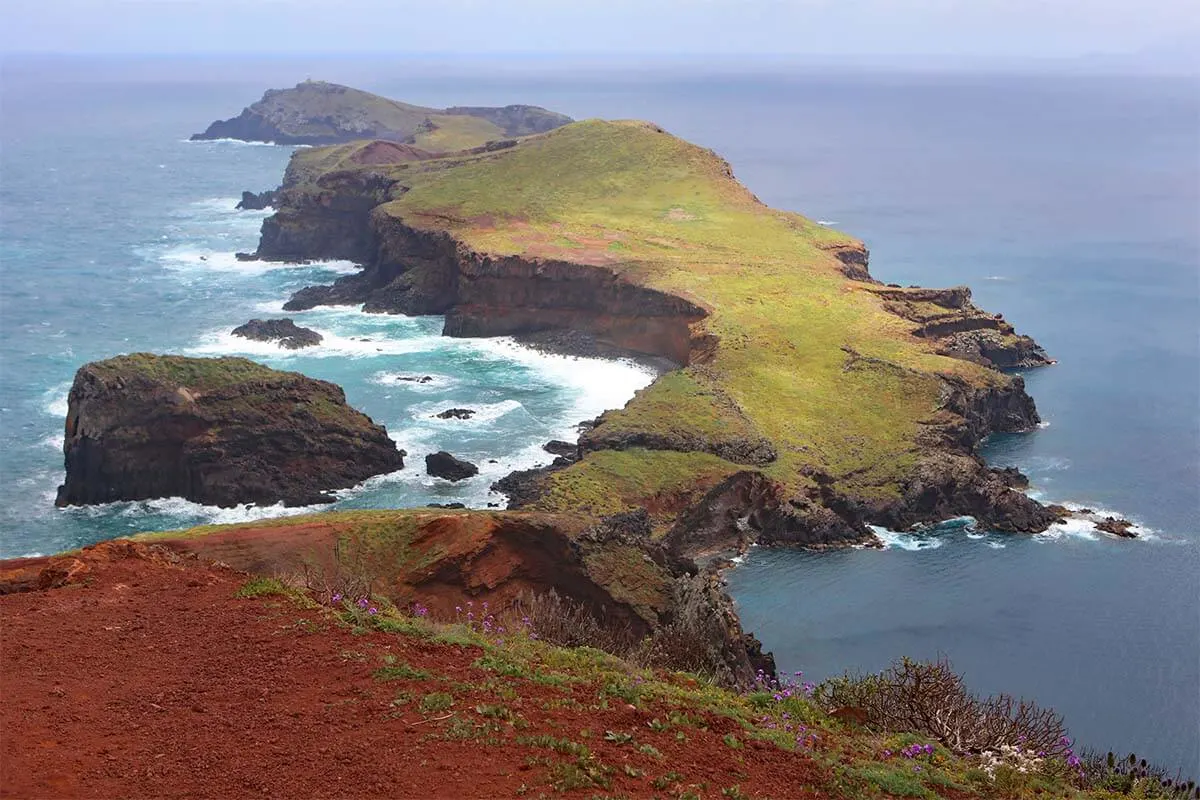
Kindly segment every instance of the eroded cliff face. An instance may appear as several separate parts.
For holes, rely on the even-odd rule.
[[[884,300],[884,308],[894,314],[916,323],[914,335],[937,342],[939,353],[1001,369],[1026,368],[1054,363],[1031,337],[1018,334],[1002,315],[985,313],[971,302],[971,290],[964,286],[940,289],[888,287],[872,288],[873,292]]]
[[[550,592],[586,612],[608,629],[634,643],[665,629],[689,631],[723,684],[748,685],[763,660],[757,641],[743,632],[731,601],[719,582],[650,540],[646,516],[636,514],[589,520],[571,516],[506,512],[379,511],[323,515],[282,522],[268,520],[193,536],[155,537],[155,545],[176,553],[217,561],[240,570],[271,576],[290,576],[318,591],[342,591],[348,585],[386,596],[402,610],[420,602],[435,619],[454,620],[471,602],[477,613],[486,602],[489,613],[500,617],[531,597]],[[10,584],[15,591],[45,583],[63,572],[63,561],[50,564],[30,562],[11,574],[0,575],[0,591]]]
[[[393,189],[381,183],[353,186],[344,184],[316,197],[302,196],[295,205],[265,221],[258,256],[270,260],[346,258],[366,263],[362,273],[343,277],[330,286],[307,287],[294,294],[283,308],[290,311],[330,304],[361,303],[367,312],[446,315],[445,336],[521,335],[564,330],[582,331],[617,349],[665,358],[682,366],[692,359],[694,324],[706,316],[705,310],[683,298],[631,284],[610,268],[549,259],[512,256],[494,257],[474,252],[445,232],[420,230],[376,207],[378,199]]]

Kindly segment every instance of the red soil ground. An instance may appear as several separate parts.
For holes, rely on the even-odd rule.
[[[355,635],[320,609],[305,610],[282,598],[235,598],[247,575],[143,545],[109,543],[57,563],[58,571],[39,572],[46,563],[0,563],[0,592],[18,586],[18,572],[66,581],[66,566],[75,569],[69,586],[0,595],[2,690],[0,704],[0,796],[16,798],[121,797],[458,798],[555,796],[553,765],[574,763],[574,757],[515,741],[520,736],[548,735],[585,743],[600,761],[614,768],[611,787],[569,790],[575,796],[673,797],[688,789],[703,797],[722,798],[721,789],[737,784],[748,797],[827,797],[823,772],[813,761],[758,741],[733,750],[721,738],[740,729],[722,716],[706,717],[707,730],[689,727],[685,743],[671,731],[655,732],[646,723],[671,711],[666,708],[635,709],[618,700],[606,711],[587,710],[597,699],[596,686],[552,687],[521,678],[503,678],[471,665],[482,651],[382,633]],[[484,722],[476,706],[501,703],[528,723],[525,728],[500,725],[491,742],[454,737],[455,724]],[[428,679],[385,682],[371,676],[388,654],[431,675]],[[606,731],[629,731],[661,752],[661,759],[603,738]],[[422,714],[418,700],[432,692],[452,693],[455,704],[444,713]],[[507,700],[497,699],[498,681],[516,690]],[[394,705],[399,690],[413,699]]]

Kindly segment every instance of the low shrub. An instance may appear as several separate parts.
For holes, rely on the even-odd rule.
[[[1166,800],[1200,800],[1200,789],[1193,780],[1184,781],[1179,773],[1169,774],[1166,769],[1138,758],[1134,753],[1119,759],[1111,751],[1102,756],[1097,753],[1086,753],[1082,759],[1081,770],[1085,783],[1089,788],[1100,789],[1117,794],[1142,798],[1162,798]]]
[[[1062,717],[1051,709],[1044,709],[1029,701],[1017,700],[1004,694],[981,698],[969,692],[948,661],[920,662],[905,658],[879,674],[860,676],[847,675],[825,681],[814,689],[813,699],[831,712],[840,708],[857,709],[866,725],[887,732],[920,731],[959,753],[974,753],[1012,748],[1031,751],[1045,757],[1070,757],[1070,741],[1066,736]]]

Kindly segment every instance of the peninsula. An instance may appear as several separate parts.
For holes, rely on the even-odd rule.
[[[556,351],[637,355],[665,366],[659,378],[625,405],[584,424],[578,443],[548,442],[553,466],[503,478],[509,510],[408,509],[347,511],[136,536],[54,556],[0,561],[0,613],[11,644],[2,653],[10,696],[2,711],[6,789],[34,797],[100,794],[460,796],[612,793],[634,797],[1197,797],[1197,788],[1133,756],[1078,756],[1058,714],[1023,700],[974,697],[946,662],[901,661],[880,675],[836,677],[816,685],[777,676],[772,658],[742,626],[718,573],[728,556],[756,543],[822,548],[874,543],[870,524],[901,528],[969,514],[994,531],[1035,532],[1059,522],[1066,511],[1029,499],[1018,471],[988,468],[976,450],[989,433],[1030,429],[1039,417],[1016,369],[1052,363],[1036,342],[972,303],[969,289],[887,286],[870,275],[866,247],[853,237],[759,202],[719,156],[644,122],[550,121],[525,107],[431,111],[357,93],[323,120],[277,113],[280,92],[204,134],[290,142],[372,138],[295,152],[279,189],[250,197],[247,206],[272,205],[254,259],[354,259],[361,272],[295,293],[288,309],[357,302],[370,312],[444,315],[446,336],[510,335]],[[256,502],[302,502],[402,464],[385,431],[347,406],[338,387],[242,360],[135,354],[83,366],[71,391],[61,504],[163,495],[195,485],[199,502],[218,502],[279,477]],[[320,335],[285,320],[251,320],[240,333],[303,345]],[[472,466],[441,452],[427,456],[427,471],[448,476]],[[307,82],[288,92],[331,100],[354,90]],[[485,120],[495,132],[444,121]],[[449,408],[438,416],[468,418],[471,409]]]
[[[969,513],[993,530],[1041,531],[1060,517],[1027,496],[1019,473],[987,468],[975,448],[990,432],[1028,430],[1040,420],[1020,377],[1000,370],[1050,363],[1042,349],[1003,319],[975,308],[965,287],[936,290],[883,285],[870,275],[862,242],[791,212],[769,208],[741,185],[721,157],[644,122],[591,120],[494,146],[432,158],[378,140],[296,152],[276,197],[276,213],[264,221],[259,259],[343,258],[365,265],[360,273],[296,293],[286,308],[303,309],[326,303],[360,303],[370,312],[445,315],[445,335],[530,337],[544,344],[584,339],[609,351],[654,356],[675,366],[624,406],[604,414],[579,441],[580,457],[550,470],[511,476],[500,484],[518,508],[599,516],[649,509],[656,535],[669,535],[681,554],[736,550],[754,541],[828,547],[873,541],[868,523],[901,528]]]
[[[191,140],[233,139],[289,145],[317,145],[341,143],[363,139],[379,139],[407,144],[424,151],[441,152],[483,145],[489,141],[544,132],[571,122],[569,117],[535,106],[429,108],[396,101],[364,91],[328,82],[307,80],[290,89],[268,90],[261,100],[245,108],[238,117],[213,122],[204,132],[192,135]]]

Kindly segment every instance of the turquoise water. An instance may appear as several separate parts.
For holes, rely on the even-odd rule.
[[[341,506],[392,506],[459,500],[485,506],[491,478],[547,458],[537,446],[599,410],[621,403],[650,377],[632,366],[545,358],[497,341],[442,340],[438,318],[373,317],[342,308],[294,315],[330,336],[322,350],[293,356],[231,340],[225,333],[248,318],[275,310],[292,289],[350,268],[343,264],[264,268],[233,261],[233,251],[252,248],[261,216],[230,210],[239,191],[274,186],[289,153],[277,147],[181,141],[214,118],[230,116],[269,85],[286,85],[310,74],[430,105],[535,102],[577,117],[647,117],[722,154],[759,198],[850,230],[872,246],[872,271],[888,282],[973,286],[977,301],[1037,338],[1061,363],[1025,376],[1048,426],[1028,435],[999,437],[987,447],[990,459],[1029,472],[1041,497],[1118,511],[1145,526],[1144,541],[1116,541],[1076,524],[1054,536],[1012,537],[954,527],[921,536],[890,534],[888,550],[814,554],[756,549],[728,578],[746,624],[777,654],[782,667],[818,678],[847,669],[879,669],[901,654],[951,657],[975,690],[1019,693],[1060,709],[1084,745],[1127,748],[1200,775],[1200,149],[1200,104],[1195,81],[1038,76],[821,74],[711,75],[693,79],[657,72],[561,72],[548,62],[506,69],[399,64],[224,62],[6,64],[0,134],[3,294],[0,310],[0,555],[46,552],[131,531],[280,512],[206,509],[175,501],[62,511],[50,504],[61,475],[60,431],[70,377],[81,361],[133,350],[245,354],[336,382],[416,457],[414,467],[346,495]],[[455,488],[422,476],[418,456],[441,446],[482,463],[484,476]],[[486,412],[471,423],[431,421],[430,412],[460,404]],[[396,382],[400,374],[436,376],[426,388]]]

